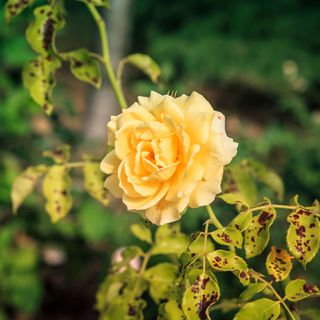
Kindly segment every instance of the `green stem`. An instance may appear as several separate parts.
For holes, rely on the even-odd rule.
[[[262,210],[271,206],[275,208],[291,210],[293,210],[297,208],[297,206],[288,205],[272,204],[268,204],[266,205],[260,206],[248,209],[251,211],[257,211]]]
[[[203,272],[201,273],[205,274],[206,268],[207,249],[207,243],[208,231],[209,223],[206,223],[205,226],[204,240],[203,253],[202,260],[203,268]]]
[[[294,316],[291,311],[287,305],[284,300],[278,293],[274,288],[271,283],[266,280],[253,270],[250,270],[251,275],[256,279],[263,283],[265,283],[268,288],[272,291],[274,295],[283,306],[292,320],[296,320]]]
[[[91,14],[97,25],[99,32],[100,39],[102,48],[102,62],[105,67],[107,74],[114,92],[121,109],[126,109],[127,105],[121,86],[119,82],[116,78],[111,62],[108,41],[107,30],[105,22],[98,11],[94,5],[86,3],[87,6]]]

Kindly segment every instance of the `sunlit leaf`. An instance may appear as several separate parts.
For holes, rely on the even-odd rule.
[[[270,299],[262,298],[249,303],[245,304],[236,315],[234,319],[235,320],[277,320],[280,315],[281,310],[280,307],[280,302],[271,300]]]
[[[251,299],[257,294],[264,290],[266,288],[266,284],[264,283],[251,283],[253,284],[249,284],[246,288],[240,295],[240,299],[246,301]]]
[[[64,20],[61,11],[60,6],[43,5],[35,9],[34,12],[35,19],[33,23],[27,28],[26,35],[27,40],[33,50],[42,55],[47,55],[54,47],[54,42],[56,31],[61,29],[64,25]]]
[[[219,250],[215,250],[217,251],[210,252],[207,256],[208,261],[210,265],[214,270],[221,271],[231,271],[235,273],[238,277],[241,283],[245,285],[249,285],[250,278],[249,271],[246,263],[241,257],[237,256],[235,252],[231,251]]]
[[[237,204],[242,205],[248,208],[249,206],[246,202],[246,201],[243,196],[239,193],[224,193],[224,194],[217,196],[220,198],[225,202],[232,205],[236,205]]]
[[[219,229],[212,232],[211,233],[212,238],[218,243],[224,245],[232,245],[238,248],[242,248],[243,239],[242,235],[240,231],[234,228],[229,227],[225,227],[220,229]]]
[[[194,236],[194,239],[190,244],[188,248],[188,253],[189,251],[191,255],[195,255],[202,254],[204,251],[204,240],[205,238],[203,234],[202,234],[199,233]],[[207,237],[206,250],[208,252],[210,252],[214,250],[214,245],[212,241],[209,237]]]
[[[160,311],[157,320],[184,320],[185,318],[183,311],[180,308],[176,300],[169,300],[168,302],[163,305],[163,310],[161,315],[160,316]]]
[[[45,207],[53,223],[57,222],[68,214],[72,206],[72,199],[70,193],[71,180],[68,171],[67,167],[63,165],[53,165],[49,170],[44,179],[43,184],[43,193],[47,201]]]
[[[174,254],[179,255],[187,250],[189,242],[189,238],[184,234],[180,232],[180,227],[178,223],[171,223],[158,227],[155,237],[155,244],[152,250],[152,254]]]
[[[118,72],[118,78],[121,78],[122,70],[125,64],[130,64],[134,66],[146,74],[152,81],[153,82],[157,82],[161,72],[159,65],[149,56],[144,54],[137,53],[128,56],[121,61],[119,65]]]
[[[262,253],[266,247],[269,241],[270,237],[270,232],[269,230],[276,218],[276,213],[275,209],[271,206],[269,206],[261,211],[255,218],[254,216],[245,232],[245,247],[246,257],[249,258],[254,257]]]
[[[18,15],[26,8],[35,1],[33,0],[7,0],[5,7],[5,17],[7,22],[9,23],[11,20],[13,18]]]
[[[107,207],[109,203],[108,191],[104,188],[104,175],[101,171],[100,168],[99,163],[86,160],[83,166],[84,182],[84,184],[85,188],[90,195],[97,200],[102,204]]]
[[[53,89],[55,85],[55,73],[57,69],[61,66],[60,60],[59,60],[52,56],[38,56],[36,59],[26,64],[24,67],[22,77],[23,75],[23,83],[25,87],[29,90],[31,96],[35,102],[43,108],[46,113],[50,115],[53,109],[51,98]]]
[[[320,291],[318,287],[315,285],[311,284],[307,284],[306,280],[302,279],[295,279],[297,280],[293,280],[288,283],[285,289],[285,295],[288,300],[295,302],[305,299],[311,296],[320,295]]]
[[[268,256],[266,262],[266,267],[268,272],[272,277],[275,281],[281,281],[287,278],[289,275],[291,271],[292,267],[291,257],[287,251],[287,250],[283,249],[279,249],[274,246],[272,246],[271,251]]]
[[[183,297],[182,304],[182,308],[184,313],[188,320],[197,320],[210,319],[209,315],[209,311],[212,305],[218,301],[220,297],[220,289],[218,285],[210,276],[206,274],[201,274],[196,280],[193,284],[186,289]]]
[[[68,162],[70,158],[71,154],[71,149],[70,145],[65,144],[60,146],[59,146],[52,150],[47,150],[43,152],[43,157],[51,158],[56,164],[60,164]]]
[[[174,283],[177,267],[170,263],[160,263],[150,268],[144,272],[143,277],[150,285],[149,287],[150,295],[157,304],[161,301],[160,300],[168,298],[169,290],[174,287]]]
[[[79,49],[65,53],[59,55],[64,60],[69,62],[71,73],[78,79],[94,86],[97,88],[100,88],[102,79],[101,74],[100,65],[98,62],[87,49]]]
[[[287,244],[290,251],[296,259],[300,261],[304,266],[314,258],[317,253],[319,249],[320,233],[320,227],[319,222],[315,214],[308,210],[302,208],[298,208],[289,215],[287,219],[290,224],[287,234]]]
[[[47,169],[47,167],[42,165],[37,166],[28,168],[24,171],[17,177],[15,179],[12,186],[11,194],[11,198],[13,210],[14,214],[26,198],[34,189],[40,178]]]
[[[150,244],[152,244],[152,237],[151,230],[144,225],[140,224],[134,224],[132,225],[131,225],[130,229],[134,236],[135,236],[142,241],[144,241]]]
[[[229,224],[228,227],[234,228],[240,231],[243,231],[247,229],[252,219],[252,211],[248,210],[240,212]]]
[[[94,5],[95,6],[99,6],[103,7],[110,8],[110,4],[109,0],[80,0],[85,3]]]

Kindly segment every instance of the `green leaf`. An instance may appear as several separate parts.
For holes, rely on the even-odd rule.
[[[320,233],[320,227],[319,222],[315,214],[308,210],[302,208],[298,208],[289,215],[287,219],[290,224],[287,234],[286,238],[288,247],[290,251],[296,259],[300,261],[304,266],[314,258],[317,253],[319,249]]]
[[[243,231],[247,229],[252,219],[252,211],[248,210],[240,212],[229,224],[228,227],[234,228],[240,231]]]
[[[174,254],[179,255],[186,251],[188,247],[189,242],[189,238],[184,234],[180,232],[180,225],[177,223],[168,224],[158,227],[155,236],[155,244],[152,250],[152,255],[161,254]]]
[[[17,177],[15,179],[13,183],[11,193],[11,198],[13,210],[14,214],[26,198],[34,189],[40,178],[47,169],[47,167],[43,165],[37,166],[28,168],[24,171]]]
[[[182,308],[184,313],[188,320],[197,320],[210,319],[209,313],[210,307],[214,304],[219,300],[220,296],[220,289],[217,283],[208,275],[204,274],[198,276],[195,282],[190,286],[186,290],[183,297],[182,302]]]
[[[62,15],[61,10],[59,6],[52,7],[51,5],[45,5],[39,7],[34,10],[35,21],[27,28],[26,35],[27,40],[30,45],[34,51],[42,55],[46,55],[53,50],[56,31],[62,29],[65,22]]]
[[[49,170],[43,181],[43,193],[47,201],[45,208],[48,213],[50,217],[52,222],[55,223],[66,216],[72,207],[72,199],[70,193],[71,180],[68,172],[68,168],[62,165],[53,165]]]
[[[62,145],[57,147],[53,150],[47,150],[42,153],[43,157],[51,158],[56,164],[61,164],[65,163],[69,161],[71,156],[71,149],[70,145],[64,144]]]
[[[319,288],[315,285],[306,283],[306,280],[302,279],[295,279],[297,280],[293,280],[288,283],[285,289],[285,294],[286,298],[290,301],[296,302],[307,298],[311,296],[320,295],[320,293]]]
[[[169,300],[168,302],[164,304],[164,312],[163,319],[168,320],[184,320],[185,318],[183,311],[179,308],[177,301],[173,300]]]
[[[144,54],[137,53],[128,56],[122,60],[120,61],[118,69],[118,78],[120,79],[121,77],[123,68],[125,64],[130,64],[134,66],[143,72],[155,83],[157,82],[161,72],[159,65],[149,56]]]
[[[245,232],[245,249],[246,257],[249,258],[254,257],[262,253],[266,247],[270,239],[270,232],[269,230],[276,218],[276,213],[275,209],[271,206],[267,207],[269,208],[264,209],[256,216],[252,219],[248,227]]]
[[[264,298],[245,304],[236,315],[234,319],[235,320],[276,320],[280,315],[281,310],[279,302]]]
[[[8,23],[16,16],[20,14],[24,9],[31,5],[34,1],[35,0],[7,0],[5,7],[5,18]]]
[[[219,250],[215,250],[217,251],[210,252],[207,256],[208,261],[210,265],[214,270],[221,271],[233,271],[238,277],[241,283],[245,285],[248,285],[250,281],[250,277],[248,268],[246,263],[241,257],[237,256],[235,252],[231,251]]]
[[[149,287],[150,295],[155,302],[155,303],[159,304],[160,300],[167,299],[170,291],[175,285],[174,281],[176,277],[175,276],[177,271],[177,267],[170,263],[160,263],[155,266],[148,269],[144,272],[143,277],[150,285]]]
[[[109,0],[80,0],[83,2],[87,4],[91,4],[95,6],[99,6],[109,8],[111,7],[110,4]]]
[[[246,202],[243,196],[239,193],[227,193],[217,196],[222,199],[225,202],[232,205],[236,205],[237,204],[242,205],[248,208],[249,206]]]
[[[224,227],[211,232],[211,234],[212,238],[218,243],[224,245],[232,245],[238,248],[242,248],[243,239],[242,235],[240,231],[234,228],[228,227]]]
[[[251,299],[257,294],[264,290],[266,288],[266,284],[264,283],[251,283],[253,284],[249,284],[245,290],[241,293],[240,298],[241,300],[246,301]]]
[[[284,280],[288,277],[291,271],[292,267],[291,257],[287,251],[287,250],[283,249],[279,249],[274,246],[272,246],[271,251],[268,256],[266,262],[266,267],[268,272],[276,282]]]
[[[87,192],[94,198],[99,201],[102,205],[107,206],[108,206],[109,202],[108,192],[107,191],[104,187],[104,174],[101,172],[99,163],[96,162],[86,161],[83,167],[84,181],[84,185]]]
[[[137,237],[139,240],[144,241],[150,244],[152,244],[152,239],[151,230],[144,225],[140,224],[132,224],[130,228],[133,235]]]
[[[62,59],[69,62],[70,66],[70,70],[74,76],[78,79],[82,81],[90,84],[94,86],[98,89],[100,88],[102,79],[101,74],[100,65],[98,62],[87,49],[79,49],[73,51],[61,54],[59,55]]]
[[[51,98],[53,89],[55,85],[55,80],[54,76],[56,71],[61,65],[60,60],[59,60],[52,56],[38,56],[36,59],[30,62],[25,65],[22,73],[23,81],[24,86],[28,89],[31,96],[34,101],[43,108],[46,113],[50,115],[53,109]]]
[[[199,233],[194,236],[195,238],[190,244],[188,248],[188,252],[193,256],[194,255],[202,254],[204,249],[204,242],[205,236]],[[213,251],[214,249],[214,245],[211,239],[209,238],[207,238],[207,245],[206,243],[207,252]]]

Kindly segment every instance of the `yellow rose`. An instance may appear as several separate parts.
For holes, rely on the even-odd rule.
[[[134,104],[117,116],[112,116],[108,126],[108,144],[115,148],[101,161],[101,170],[105,173],[110,175],[105,182],[105,187],[116,197],[121,198],[129,210],[138,212],[154,224],[161,225],[180,219],[182,212],[188,207],[195,208],[210,204],[221,191],[221,183],[223,172],[223,167],[230,162],[237,152],[237,144],[225,134],[225,119],[223,114],[213,110],[211,106],[203,96],[194,91],[189,98],[186,94],[176,98],[151,92],[150,97],[138,97],[138,102]]]

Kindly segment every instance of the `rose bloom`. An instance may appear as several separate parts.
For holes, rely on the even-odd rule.
[[[221,191],[221,183],[224,166],[228,164],[236,154],[238,144],[226,135],[225,128],[225,119],[223,114],[214,110],[207,100],[200,94],[193,92],[190,97],[185,95],[176,98],[169,95],[161,95],[151,91],[150,97],[138,97],[138,102],[134,104],[117,116],[112,116],[108,125],[108,144],[115,148],[105,156],[101,163],[101,170],[108,175],[104,185],[116,198],[121,198],[129,210],[138,212],[146,219],[157,225],[161,225],[178,220],[187,207],[195,208],[210,204]]]

